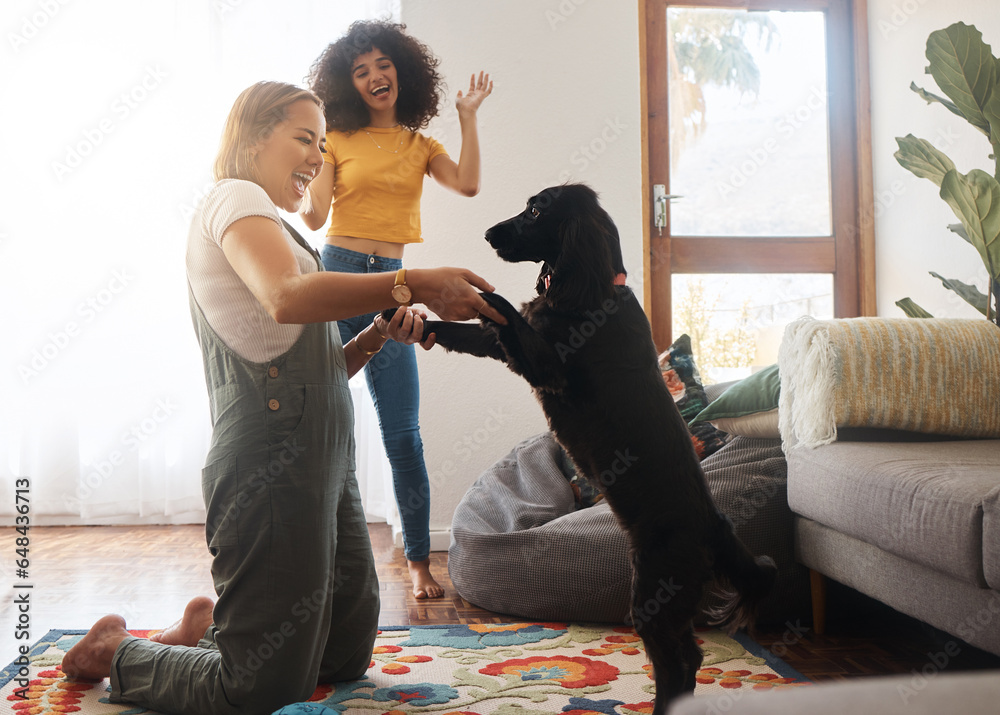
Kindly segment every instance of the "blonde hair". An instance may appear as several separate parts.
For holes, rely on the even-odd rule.
[[[257,174],[253,149],[256,144],[269,136],[276,125],[287,118],[287,107],[300,100],[309,99],[323,110],[323,104],[316,95],[309,91],[287,83],[271,81],[261,81],[243,91],[236,100],[228,116],[213,169],[213,176],[216,181],[227,178],[249,180],[257,183]]]

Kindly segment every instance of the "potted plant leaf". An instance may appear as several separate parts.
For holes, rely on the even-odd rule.
[[[897,139],[899,150],[893,155],[902,166],[917,176],[931,180],[938,186],[940,195],[954,211],[960,222],[947,227],[974,247],[982,259],[988,275],[986,296],[975,286],[932,273],[947,288],[955,292],[994,323],[998,322],[1000,282],[1000,62],[974,26],[957,23],[929,35],[925,54],[930,64],[925,71],[933,77],[944,97],[929,93],[912,82],[910,88],[930,104],[937,103],[964,119],[985,136],[991,146],[994,174],[978,169],[962,175],[948,157],[926,140],[909,135]],[[907,297],[895,303],[910,317],[932,317]]]

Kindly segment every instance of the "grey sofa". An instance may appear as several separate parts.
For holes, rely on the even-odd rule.
[[[799,320],[786,327],[777,359],[780,373],[779,425],[787,463],[789,505],[795,516],[795,557],[815,573],[832,578],[984,650],[1000,655],[1000,438],[1000,328],[986,320],[938,319],[859,318],[827,321]],[[815,630],[823,630],[824,578],[812,577]]]
[[[822,447],[793,449],[787,456],[789,506],[796,516],[794,525],[796,558],[816,573],[838,581],[979,648],[1000,655],[1000,440],[918,441],[847,441],[842,439]],[[814,628],[822,633],[825,610],[824,580],[813,577]]]

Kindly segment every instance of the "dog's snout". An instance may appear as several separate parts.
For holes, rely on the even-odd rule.
[[[490,245],[493,249],[498,249],[507,242],[509,231],[505,221],[491,227],[486,230],[484,238]]]

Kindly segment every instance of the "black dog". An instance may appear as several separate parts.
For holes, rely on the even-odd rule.
[[[551,430],[581,471],[600,488],[630,539],[633,570],[631,617],[654,669],[656,686],[655,712],[664,713],[669,700],[692,689],[703,658],[692,632],[705,584],[716,576],[729,586],[721,605],[710,613],[716,623],[728,623],[731,630],[752,625],[758,601],[770,591],[777,570],[769,557],[755,558],[733,532],[730,521],[715,507],[688,432],[661,375],[647,317],[630,289],[624,286],[625,274],[617,229],[591,189],[581,184],[552,187],[529,199],[524,212],[487,230],[486,239],[503,260],[542,262],[536,297],[519,311],[496,293],[482,296],[509,321],[503,326],[483,318],[482,325],[428,321],[424,331],[447,349],[501,360],[530,383],[546,414]]]

